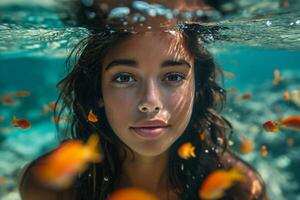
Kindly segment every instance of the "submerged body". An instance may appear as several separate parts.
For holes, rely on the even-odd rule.
[[[237,200],[241,199],[246,200],[268,200],[266,190],[260,177],[255,170],[243,161],[230,152],[225,152],[220,159],[222,164],[228,169],[233,167],[237,167],[245,176],[245,181],[236,183],[233,187],[228,189],[225,194],[220,200]],[[72,188],[61,190],[56,190],[50,189],[40,184],[33,179],[31,175],[33,167],[36,162],[34,162],[24,168],[21,178],[23,180],[19,184],[20,189],[20,193],[22,200],[41,200],[39,199],[48,200],[75,200],[75,193]],[[169,198],[167,199],[166,196],[168,192],[166,191],[156,195],[160,200],[180,200],[180,198],[174,194],[169,194]],[[116,188],[116,190],[124,188],[125,187],[120,186],[120,188]]]

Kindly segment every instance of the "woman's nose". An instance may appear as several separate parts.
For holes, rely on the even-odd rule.
[[[154,112],[154,111],[158,112],[162,108],[162,104],[160,98],[160,91],[159,87],[155,82],[154,80],[148,80],[146,84],[145,82],[145,87],[142,87],[142,95],[140,103],[138,106],[139,110],[142,112]]]

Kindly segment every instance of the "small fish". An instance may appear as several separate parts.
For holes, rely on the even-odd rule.
[[[278,119],[280,128],[285,128],[297,131],[300,131],[300,116],[289,116],[283,119],[281,118]]]
[[[49,104],[48,102],[48,107],[50,110],[50,111],[54,112],[54,111],[56,108],[56,103],[54,102],[50,102]]]
[[[229,79],[234,79],[235,78],[235,74],[231,72],[227,71],[223,71],[224,76]]]
[[[8,179],[6,177],[0,176],[0,185],[6,184],[8,181]]]
[[[8,105],[9,106],[11,105],[15,105],[19,102],[14,99],[9,95],[6,95],[2,97],[1,100],[3,105]]]
[[[293,103],[299,107],[300,107],[300,90],[294,90],[290,92],[286,91],[285,93],[284,91],[283,98],[285,101],[289,101]]]
[[[143,190],[137,188],[131,187],[127,188],[123,188],[118,190],[114,192],[109,196],[107,200],[158,200],[158,198],[153,194]]]
[[[12,121],[13,126],[18,127],[22,129],[27,129],[31,128],[31,125],[27,119],[17,119],[16,116],[13,116]]]
[[[287,1],[283,1],[281,4],[282,7],[288,7],[289,6],[289,2]]]
[[[254,147],[254,145],[252,141],[253,140],[247,139],[243,139],[240,145],[240,148],[239,149],[242,154],[247,154],[253,151]]]
[[[50,111],[54,112],[56,108],[56,103],[55,102],[51,102],[47,104],[42,107],[41,114],[44,115],[48,113]]]
[[[294,145],[294,139],[292,138],[288,138],[287,141],[288,146],[290,147]]]
[[[90,110],[88,114],[88,121],[93,122],[97,122],[98,120],[97,116],[91,111],[93,110]]]
[[[262,126],[265,131],[270,132],[278,132],[279,130],[278,124],[274,121],[272,120],[268,120],[270,121],[265,122]]]
[[[262,145],[261,148],[260,152],[261,150],[261,153],[262,157],[266,157],[268,153],[266,145]]]
[[[4,117],[0,117],[0,122],[1,124],[4,120]]]
[[[191,144],[193,143],[187,142],[183,144],[179,147],[178,151],[177,151],[179,156],[184,159],[189,159],[191,157],[196,157],[195,152],[195,147]]]
[[[23,90],[19,90],[21,91],[17,91],[12,94],[13,95],[19,97],[26,97],[31,95],[31,92],[29,91]]]
[[[286,101],[288,101],[290,99],[290,95],[288,91],[285,91],[283,95],[283,99]]]
[[[206,137],[204,130],[203,132],[200,132],[199,135],[201,141],[205,141]]]
[[[252,98],[252,94],[248,92],[246,93],[244,93],[244,94],[240,96],[240,99],[244,100],[248,100]]]
[[[283,79],[280,75],[280,73],[278,69],[275,69],[274,72],[274,80],[273,78],[272,82],[274,85],[278,85],[279,81],[283,80]]]
[[[100,162],[103,157],[100,153],[99,146],[99,138],[97,134],[93,134],[88,140],[86,144],[79,140],[70,140],[63,143],[55,150],[47,156],[43,158],[35,165],[33,170],[34,176],[40,183],[51,188],[58,189],[65,189],[71,186],[73,182],[78,174],[83,172],[88,166],[88,162]]]
[[[229,170],[222,170],[224,169],[217,170],[208,175],[200,187],[198,194],[201,199],[211,200],[218,199],[223,197],[225,193],[224,192],[235,184],[235,182],[241,182],[245,181],[246,177],[245,176],[240,169],[236,168],[232,168]]]
[[[62,116],[58,117],[52,116],[51,119],[51,121],[57,123],[61,123],[65,122],[70,118],[67,116]]]

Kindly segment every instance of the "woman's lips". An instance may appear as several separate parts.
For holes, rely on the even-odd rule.
[[[132,128],[135,132],[135,133],[144,138],[149,139],[154,139],[156,138],[166,131],[167,127],[167,126],[163,127],[132,127]]]

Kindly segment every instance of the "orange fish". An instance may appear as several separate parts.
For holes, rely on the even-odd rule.
[[[179,147],[178,151],[177,151],[179,156],[184,159],[189,159],[191,157],[196,157],[195,152],[195,147],[191,144],[193,143],[187,142],[183,144]]]
[[[8,181],[8,179],[4,177],[0,176],[0,185],[6,184]]]
[[[4,118],[2,117],[0,117],[0,122],[1,124],[4,120]]]
[[[20,90],[21,91],[17,91],[13,93],[14,96],[21,97],[26,97],[32,94],[31,93],[30,91]]]
[[[246,93],[244,93],[244,94],[240,96],[240,99],[244,100],[248,100],[252,98],[252,94],[248,92]]]
[[[241,182],[245,181],[246,177],[245,176],[240,169],[236,168],[232,168],[229,170],[222,170],[224,169],[217,170],[213,172],[206,177],[199,190],[198,194],[201,199],[204,199],[209,200],[222,198],[224,195],[225,190],[231,187],[232,187],[235,182]]]
[[[300,116],[289,116],[283,119],[280,118],[279,121],[279,126],[282,128],[286,128],[297,131],[300,131]]]
[[[289,2],[287,1],[283,1],[281,4],[281,6],[286,7],[288,7],[289,6]]]
[[[4,105],[16,105],[17,103],[18,102],[9,95],[4,95],[6,96],[3,96],[1,100]]]
[[[47,156],[41,159],[34,167],[33,172],[35,177],[38,181],[46,186],[56,189],[66,189],[71,185],[78,174],[83,172],[88,166],[88,162],[99,162],[102,160],[102,156],[99,150],[99,139],[98,135],[94,134],[88,140],[86,144],[79,140],[70,140],[66,142],[61,144],[57,149]]]
[[[99,121],[98,120],[97,116],[91,111],[93,110],[90,110],[88,116],[88,121],[95,122]]]
[[[240,145],[240,152],[243,154],[247,154],[253,151],[254,147],[254,146],[253,142],[249,139],[243,139]]]
[[[48,113],[50,111],[54,112],[54,111],[56,108],[56,103],[55,102],[52,102],[48,103],[49,104],[43,106],[42,109],[41,114],[44,115]]]
[[[68,120],[68,116],[64,116],[56,117],[52,116],[51,119],[52,122],[58,123],[62,123],[67,121]]]
[[[53,112],[56,108],[56,103],[54,102],[50,102],[49,104],[48,102],[48,108],[51,109],[49,110]]]
[[[278,69],[275,69],[274,72],[274,79],[272,81],[273,84],[276,85],[280,82],[279,81],[283,80],[283,79],[280,75],[280,73]]]
[[[283,95],[283,99],[286,101],[288,101],[290,99],[290,95],[288,91],[285,91]]]
[[[266,157],[268,153],[266,145],[262,145],[261,148],[261,153],[262,157]]]
[[[27,119],[17,119],[16,116],[13,116],[12,120],[12,124],[16,127],[18,127],[22,129],[27,129],[31,128],[31,125]]]
[[[132,187],[128,187],[130,188],[126,188],[120,189],[112,193],[107,200],[158,200],[158,198],[153,194],[143,190],[136,188]]]
[[[206,137],[204,130],[203,132],[202,132],[199,134],[201,142],[202,141],[204,141]]]
[[[300,107],[300,90],[294,90],[290,92],[286,91],[283,95],[283,97],[285,101],[289,101],[293,103],[299,107]]]
[[[288,138],[287,141],[288,146],[290,146],[290,147],[294,145],[294,139],[292,138]]]
[[[223,71],[224,76],[229,79],[234,79],[235,78],[235,74],[231,72],[227,71]]]
[[[265,131],[270,132],[278,132],[279,130],[278,124],[274,121],[272,120],[268,120],[270,121],[265,122],[262,126]]]

